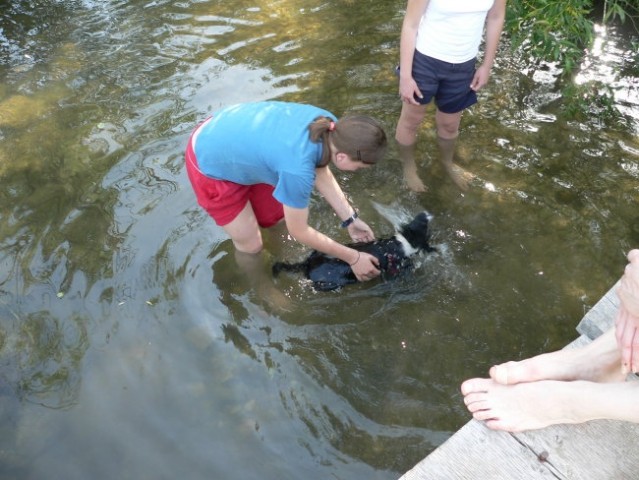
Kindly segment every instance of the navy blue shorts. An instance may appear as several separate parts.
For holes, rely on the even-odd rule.
[[[415,96],[415,100],[424,105],[429,103],[433,98],[438,109],[444,113],[457,113],[477,103],[477,94],[470,87],[475,72],[476,58],[463,63],[455,64],[442,61],[425,55],[415,49],[412,71],[412,75],[423,96],[421,99]]]

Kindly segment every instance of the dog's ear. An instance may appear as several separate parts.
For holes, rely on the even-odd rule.
[[[419,213],[411,222],[401,227],[400,232],[412,247],[427,251],[430,249],[429,242],[430,239],[429,224],[431,217],[429,213],[424,211]]]

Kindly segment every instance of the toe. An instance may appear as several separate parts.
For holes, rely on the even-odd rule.
[[[465,395],[463,400],[465,405],[470,409],[472,407],[476,409],[477,408],[473,407],[476,403],[484,402],[486,394],[483,392],[473,392],[475,393],[470,393],[466,395]]]
[[[475,378],[464,381],[461,386],[461,393],[465,396],[471,393],[478,392],[486,392],[491,380],[482,378]]]
[[[489,410],[483,409],[485,410],[477,410],[473,412],[472,411],[474,420],[483,421],[493,421],[497,420],[495,417],[494,413],[490,410]]]
[[[494,381],[503,385],[508,385],[508,368],[504,365],[495,365],[490,370],[490,376]]]

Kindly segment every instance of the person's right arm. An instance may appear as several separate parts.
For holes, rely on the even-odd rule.
[[[420,104],[414,99],[414,95],[420,98],[423,96],[412,76],[412,67],[418,29],[422,17],[428,5],[429,0],[408,0],[407,7],[402,26],[400,40],[400,51],[399,92],[401,100],[416,105]]]
[[[379,275],[380,273],[375,264],[377,260],[374,256],[356,250],[339,243],[308,225],[308,208],[295,208],[284,205],[284,215],[287,228],[292,237],[309,247],[341,260],[349,264],[358,280],[362,281],[366,281]]]

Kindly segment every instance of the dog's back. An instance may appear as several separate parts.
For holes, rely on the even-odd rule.
[[[370,242],[348,244],[347,246],[362,252],[369,253],[377,258],[383,279],[388,279],[396,277],[412,269],[413,263],[411,256],[421,251],[430,252],[436,249],[429,246],[429,223],[431,216],[426,212],[420,212],[410,223],[403,225],[395,236]],[[326,291],[334,290],[358,282],[350,266],[345,262],[317,251],[313,251],[307,259],[302,262],[292,264],[283,262],[276,262],[273,266],[273,272],[275,276],[284,271],[299,272],[312,281],[314,286],[317,290]]]

